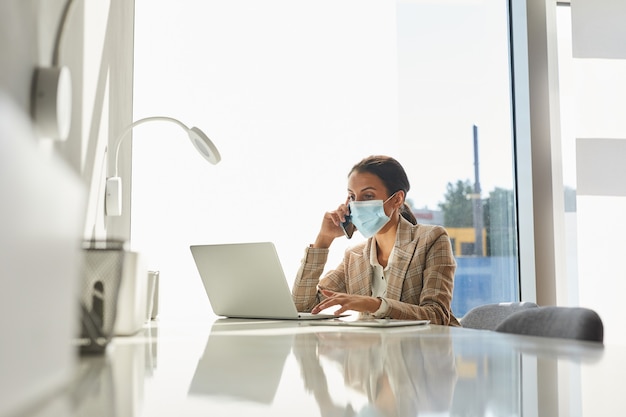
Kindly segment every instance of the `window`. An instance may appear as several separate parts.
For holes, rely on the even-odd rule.
[[[481,2],[449,1],[440,2],[420,1],[397,1],[399,84],[399,136],[401,151],[413,182],[412,198],[416,207],[441,219],[453,239],[458,266],[452,309],[459,317],[478,304],[517,300],[519,296],[517,257],[513,165],[507,7],[507,1],[494,0]]]
[[[132,248],[146,255],[147,268],[161,271],[162,298],[160,311],[176,315],[208,310],[207,302],[188,250],[189,244],[265,240],[275,241],[289,282],[293,280],[305,248],[316,236],[323,213],[345,200],[347,172],[355,162],[370,154],[388,154],[397,158],[407,170],[413,186],[407,196],[420,223],[441,223],[450,231],[458,262],[453,309],[458,317],[477,304],[517,300],[519,295],[512,139],[507,1],[354,0],[302,2],[245,0],[234,2],[181,0],[177,2],[137,0],[135,35],[135,118],[166,114],[203,129],[219,147],[223,160],[218,166],[207,166],[174,127],[147,124],[134,131],[133,152]],[[338,239],[333,245],[327,267],[335,268],[350,241]]]

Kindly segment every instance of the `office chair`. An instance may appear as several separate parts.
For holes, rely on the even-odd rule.
[[[531,308],[538,308],[537,304],[530,302],[511,302],[505,303],[488,304],[475,307],[466,313],[460,320],[461,325],[466,328],[493,330],[506,318],[512,314],[519,311]]]
[[[591,309],[579,307],[567,307],[547,306],[515,312],[505,319],[494,329],[499,332],[538,336],[581,340],[599,342],[603,343],[603,322],[597,313]]]

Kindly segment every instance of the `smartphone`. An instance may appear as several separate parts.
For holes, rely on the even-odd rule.
[[[340,224],[343,231],[345,235],[348,239],[351,239],[353,235],[356,228],[352,222],[351,221],[351,216],[349,215],[345,217],[345,221]]]

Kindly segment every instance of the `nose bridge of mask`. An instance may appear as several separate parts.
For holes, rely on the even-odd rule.
[[[385,203],[381,200],[366,200],[364,201],[351,201],[349,204],[350,207],[360,207],[377,206]]]
[[[397,194],[397,193],[398,192],[394,193],[389,197],[385,200],[378,200],[352,201],[348,204],[351,210],[353,206],[367,207],[365,206],[376,206],[380,205],[383,206]]]

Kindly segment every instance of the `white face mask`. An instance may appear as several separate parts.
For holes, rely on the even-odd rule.
[[[384,211],[384,204],[392,198],[395,194],[395,193],[385,201],[381,200],[351,201],[349,204],[351,220],[357,229],[365,238],[369,238],[373,236],[385,226],[389,222],[390,218]]]

